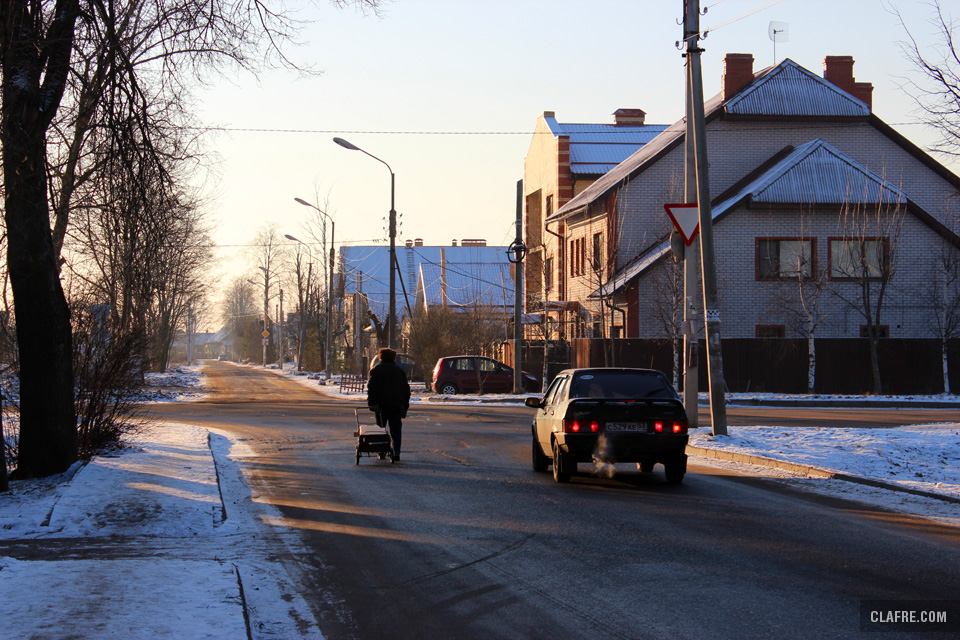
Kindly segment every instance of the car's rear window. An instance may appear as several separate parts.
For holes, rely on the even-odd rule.
[[[678,399],[675,391],[665,378],[654,372],[594,371],[575,374],[570,391],[570,398],[661,398]]]

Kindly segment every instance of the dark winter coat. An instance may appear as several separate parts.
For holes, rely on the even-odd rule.
[[[367,404],[373,410],[386,415],[400,414],[405,415],[409,407],[411,391],[405,374],[399,366],[391,362],[382,362],[371,370],[367,386]]]

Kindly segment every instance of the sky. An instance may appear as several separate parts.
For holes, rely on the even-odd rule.
[[[683,112],[683,59],[675,44],[682,36],[683,0],[396,0],[385,2],[379,16],[320,0],[310,7],[302,0],[298,16],[310,21],[299,35],[302,46],[286,49],[291,60],[323,71],[312,78],[286,70],[265,72],[259,76],[228,74],[197,93],[198,118],[207,126],[227,129],[205,134],[206,149],[214,153],[210,174],[198,174],[196,181],[206,196],[219,256],[218,281],[224,284],[238,273],[250,278],[255,267],[247,249],[258,229],[267,224],[305,241],[303,224],[311,211],[293,201],[296,196],[324,208],[336,222],[336,245],[387,243],[386,217],[390,207],[390,175],[386,166],[368,156],[336,146],[331,138],[342,137],[389,164],[396,177],[396,207],[399,217],[398,242],[421,237],[427,245],[449,245],[453,239],[484,238],[491,245],[509,245],[515,232],[516,190],[537,117],[544,111],[554,111],[559,122],[610,123],[617,108],[642,108],[650,124],[672,124]],[[906,35],[891,7],[896,7],[922,48],[931,50],[936,41],[928,2],[914,0],[700,0],[707,13],[702,18],[704,96],[718,93],[725,53],[753,53],[757,70],[787,57],[820,75],[825,55],[852,55],[856,81],[874,83],[874,113],[924,148],[937,136],[917,123],[916,106],[900,87],[914,72],[897,45]],[[788,23],[787,41],[774,44],[767,36],[770,21]]]

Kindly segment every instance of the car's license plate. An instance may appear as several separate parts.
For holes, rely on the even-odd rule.
[[[648,430],[646,423],[638,422],[607,422],[605,429],[608,432],[644,432]]]

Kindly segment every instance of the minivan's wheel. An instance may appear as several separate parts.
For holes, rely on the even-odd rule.
[[[534,471],[539,472],[545,472],[550,464],[550,458],[543,453],[542,448],[538,440],[536,433],[534,431],[532,438],[532,466]]]
[[[553,476],[555,481],[559,483],[564,483],[569,481],[570,477],[570,463],[567,462],[568,457],[560,452],[558,444],[555,440],[553,443]]]
[[[456,395],[458,392],[456,385],[452,383],[444,383],[440,388],[440,393],[444,395]]]

